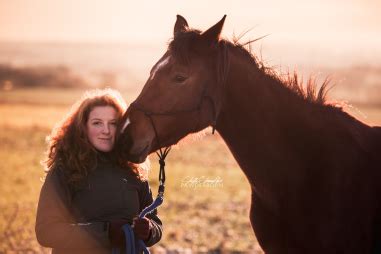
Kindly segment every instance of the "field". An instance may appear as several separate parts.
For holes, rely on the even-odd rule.
[[[243,252],[262,253],[249,224],[249,200],[250,196],[249,185],[221,138],[217,135],[211,135],[209,129],[203,137],[190,137],[172,150],[167,160],[167,184],[165,202],[159,209],[159,214],[164,224],[164,238],[153,250],[157,252],[164,249],[178,254],[192,251],[203,252]],[[56,122],[68,112],[71,104],[81,96],[83,90],[53,89],[31,89],[5,91],[0,92],[0,142],[1,146],[0,155],[0,210],[0,253],[43,253],[48,251],[37,244],[34,235],[34,223],[36,207],[44,173],[40,162],[44,157],[44,152],[46,148],[45,139]],[[347,108],[357,118],[372,125],[381,125],[381,108],[374,108],[363,105],[357,107]],[[157,190],[158,163],[156,157],[151,155],[150,183],[155,195]],[[197,180],[219,180],[217,185],[195,185],[187,184],[189,179]],[[124,96],[129,103],[137,93],[133,91],[125,91]]]

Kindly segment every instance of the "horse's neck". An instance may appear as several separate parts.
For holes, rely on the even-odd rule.
[[[233,155],[253,186],[255,180],[255,187],[276,185],[287,172],[282,172],[281,164],[287,160],[286,156],[290,153],[290,147],[287,146],[289,142],[285,142],[285,133],[289,133],[296,130],[298,125],[304,121],[302,115],[305,114],[301,111],[308,108],[307,103],[281,84],[275,79],[259,70],[257,74],[252,74],[252,71],[248,69],[247,64],[236,64],[232,62],[230,74],[227,83],[227,96],[224,105],[217,123],[217,129],[227,144]],[[275,171],[274,167],[279,167]]]

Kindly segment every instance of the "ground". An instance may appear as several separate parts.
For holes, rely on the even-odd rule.
[[[159,213],[164,225],[164,234],[162,240],[151,251],[158,253],[164,251],[173,253],[206,252],[243,252],[262,253],[252,231],[249,220],[249,207],[250,191],[248,182],[236,163],[219,135],[211,135],[211,129],[206,129],[206,134],[188,138],[172,150],[168,156],[166,170],[167,174],[166,189],[164,204],[159,208]],[[18,252],[43,253],[48,251],[37,244],[34,234],[34,221],[39,192],[42,184],[43,168],[40,162],[44,159],[46,147],[45,139],[53,127],[69,110],[71,104],[81,96],[83,90],[55,89],[25,89],[0,92],[0,148],[0,210],[0,253],[14,253]],[[359,119],[372,125],[381,125],[381,108],[373,108],[361,104],[361,108],[351,107],[347,110]],[[158,176],[157,156],[153,155],[149,158],[151,162],[150,183],[155,196],[157,192]],[[125,91],[124,96],[128,102],[132,102],[133,94]]]

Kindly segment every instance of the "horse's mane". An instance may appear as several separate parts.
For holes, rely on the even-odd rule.
[[[217,49],[217,76],[219,80],[224,81],[226,77],[229,67],[229,61],[228,48],[240,54],[247,59],[249,63],[253,66],[252,70],[255,72],[262,71],[263,73],[279,83],[301,98],[308,102],[321,105],[327,105],[326,96],[328,92],[329,79],[326,78],[321,85],[319,89],[316,80],[310,77],[305,85],[302,78],[299,78],[297,72],[292,73],[280,74],[272,67],[266,66],[264,62],[253,54],[251,50],[251,43],[257,41],[258,39],[243,43],[238,42],[241,39],[233,39],[233,41],[226,39],[221,39],[218,44]],[[188,63],[193,52],[191,49],[196,39],[200,37],[201,31],[193,29],[189,29],[188,31],[178,34],[169,44],[169,48],[174,56],[175,57],[186,64]]]
[[[233,48],[237,50],[244,56],[250,60],[254,66],[273,79],[277,81],[283,85],[297,95],[307,101],[312,103],[324,105],[326,104],[326,96],[328,92],[329,88],[330,80],[326,78],[317,90],[318,85],[315,79],[311,77],[308,79],[306,85],[303,83],[303,79],[299,77],[298,73],[295,71],[292,73],[289,72],[285,74],[279,73],[272,67],[268,67],[263,61],[255,56],[252,52],[250,46],[252,42],[258,40],[254,40],[244,43],[239,43],[238,39],[232,42],[224,39],[225,43],[227,43]],[[250,47],[246,48],[247,44]]]

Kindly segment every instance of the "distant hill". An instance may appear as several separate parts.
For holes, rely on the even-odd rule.
[[[138,91],[142,88],[149,74],[150,69],[166,50],[166,46],[153,43],[143,45],[139,44],[95,43],[47,43],[0,42],[0,90],[29,87],[61,87],[70,88],[93,87],[113,87],[121,90]],[[331,78],[334,85],[329,94],[329,98],[333,100],[343,100],[353,103],[381,105],[381,52],[376,50],[372,55],[369,50],[365,52],[353,49],[347,51],[334,48],[329,51],[314,50],[307,45],[302,47],[281,43],[274,45],[264,43],[264,55],[259,44],[254,44],[253,52],[261,57],[267,65],[283,72],[298,70],[298,73],[306,79],[312,74],[317,76],[318,83],[327,76]]]
[[[83,78],[78,75],[74,74],[70,69],[64,66],[42,66],[20,67],[14,67],[10,65],[0,64],[0,85],[3,90],[8,90],[16,88],[24,88],[49,87],[72,88],[89,87],[89,83],[85,82]]]

